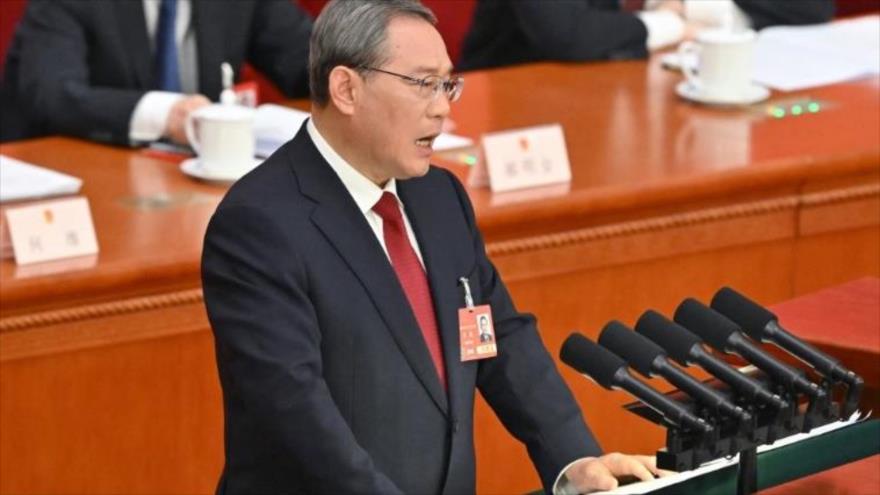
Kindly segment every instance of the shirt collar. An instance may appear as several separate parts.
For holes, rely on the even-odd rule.
[[[308,119],[306,126],[309,135],[322,157],[326,160],[342,182],[344,186],[356,203],[360,211],[364,214],[371,211],[373,206],[378,202],[384,192],[392,192],[400,203],[396,189],[396,181],[393,177],[387,182],[384,188],[379,187],[353,167],[336,152],[323,137],[313,123],[312,119]]]

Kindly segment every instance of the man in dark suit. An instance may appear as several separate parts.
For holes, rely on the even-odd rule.
[[[473,16],[472,24],[463,44],[460,69],[469,70],[540,61],[560,61],[577,62],[597,60],[642,58],[651,50],[665,47],[691,36],[705,25],[726,24],[732,27],[761,29],[773,25],[788,24],[792,25],[828,22],[834,15],[834,0],[650,0],[641,3],[651,8],[634,13],[621,9],[631,0],[479,0]]]
[[[123,145],[144,143],[162,137],[185,144],[184,121],[189,112],[218,99],[221,89],[221,63],[229,62],[237,74],[245,60],[250,63],[277,84],[289,96],[307,95],[307,50],[312,18],[289,0],[35,0],[29,2],[8,54],[3,83],[3,141],[49,134],[64,134]],[[160,78],[159,68],[171,65],[172,80]]]
[[[582,491],[614,486],[620,474],[650,479],[657,470],[651,458],[611,454],[603,456],[538,334],[533,316],[517,312],[501,279],[488,258],[465,190],[450,172],[429,166],[432,144],[461,89],[430,11],[415,0],[340,0],[329,3],[316,22],[310,50],[312,117],[289,143],[232,186],[210,222],[204,244],[202,267],[205,301],[215,338],[219,372],[224,395],[226,462],[218,493],[475,493],[474,393],[477,388],[510,431],[526,445],[546,489],[565,482]],[[462,362],[457,309],[465,306],[464,276],[476,305],[490,305],[495,327],[497,357]]]

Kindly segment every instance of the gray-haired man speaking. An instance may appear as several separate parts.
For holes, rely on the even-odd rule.
[[[582,491],[615,485],[616,474],[650,478],[655,469],[650,459],[613,454],[603,457],[536,331],[534,317],[517,312],[498,274],[488,259],[466,193],[450,172],[428,166],[433,143],[464,82],[455,75],[432,13],[415,0],[343,0],[329,3],[313,27],[310,58],[312,118],[288,144],[232,187],[211,221],[205,241],[203,267],[205,299],[214,334],[226,415],[226,462],[218,493],[472,493],[476,490],[473,433],[474,390],[478,388],[508,429],[524,443],[548,491],[564,471],[570,486]],[[491,312],[498,354],[465,360],[461,335],[477,334],[475,316]]]

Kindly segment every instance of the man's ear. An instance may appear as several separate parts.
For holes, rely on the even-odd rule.
[[[354,111],[363,86],[363,80],[357,72],[350,68],[343,66],[336,66],[331,71],[329,75],[329,98],[333,105],[344,115],[351,115]]]

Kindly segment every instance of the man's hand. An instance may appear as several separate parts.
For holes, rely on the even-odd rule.
[[[169,113],[166,123],[165,137],[169,138],[173,141],[179,144],[187,145],[188,141],[185,132],[185,124],[187,116],[195,110],[212,103],[204,95],[191,95],[183,98],[173,105]]]
[[[597,458],[585,458],[572,465],[565,473],[570,483],[581,493],[610,490],[617,488],[619,484],[619,478],[635,478],[640,481],[647,481],[655,478],[673,474],[673,472],[657,469],[655,456],[627,455],[619,453],[610,453]]]

